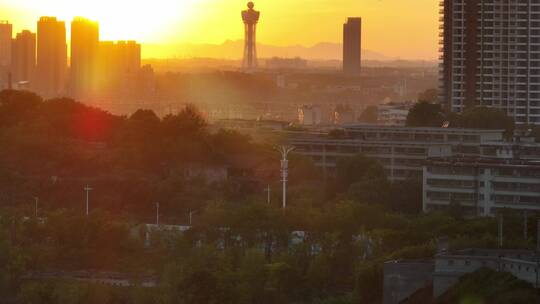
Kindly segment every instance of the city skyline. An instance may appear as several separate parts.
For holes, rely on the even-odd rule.
[[[86,4],[80,1],[51,0],[46,2],[31,0],[14,1],[10,0],[1,0],[0,5],[0,20],[8,19],[13,25],[15,33],[27,28],[35,33],[35,21],[41,16],[55,16],[62,20],[72,20],[76,15],[99,21],[103,40],[135,40],[155,46],[144,50],[143,57],[192,57],[189,49],[177,50],[178,44],[220,44],[228,40],[241,40],[244,34],[238,16],[238,8],[246,6],[244,1],[204,0],[200,1],[186,0],[181,1],[157,0],[156,5],[150,6],[141,2],[129,2],[130,14],[122,13],[126,6],[126,1],[121,0],[110,3],[100,0],[96,3]],[[350,15],[362,16],[364,25],[363,36],[365,48],[393,58],[433,60],[437,59],[437,3],[429,0],[415,0],[416,5],[396,0],[372,0],[359,3],[351,0],[342,0],[333,2],[304,0],[291,3],[280,0],[271,2],[264,0],[256,2],[258,9],[265,12],[258,34],[259,43],[280,46],[298,45],[311,46],[321,42],[341,43],[341,27],[343,20]],[[302,29],[302,35],[296,35],[288,30],[292,28]],[[217,27],[220,31],[211,31]]]

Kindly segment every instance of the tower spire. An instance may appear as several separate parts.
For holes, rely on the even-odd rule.
[[[247,5],[248,9],[243,11],[241,13],[244,24],[245,30],[244,48],[243,69],[251,70],[257,67],[256,37],[256,26],[259,20],[260,12],[254,10],[254,3],[250,1]]]

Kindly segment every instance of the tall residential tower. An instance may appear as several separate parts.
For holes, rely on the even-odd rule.
[[[348,22],[343,25],[343,70],[345,73],[356,74],[360,72],[361,68],[361,18],[348,18]]]
[[[70,68],[69,90],[72,97],[88,97],[95,94],[97,83],[96,79],[98,50],[99,46],[99,28],[98,23],[81,17],[76,17],[71,24],[71,45]]]
[[[477,106],[485,106],[498,108],[514,118],[517,124],[540,124],[540,0],[441,0],[441,8],[440,57],[440,99],[447,109],[460,113],[467,108]]]
[[[16,39],[13,39],[12,48],[12,68],[11,68],[13,80],[15,82],[24,82],[33,87],[34,76],[36,65],[36,34],[26,30],[24,30],[16,35]]]
[[[0,20],[0,67],[6,68],[10,66],[11,62],[11,53],[12,29],[12,25],[8,21],[4,21]]]
[[[67,54],[66,33],[65,22],[59,21],[54,17],[41,17],[37,25],[37,71],[36,88],[38,92],[47,98],[53,97],[57,97],[65,93],[67,62]]]

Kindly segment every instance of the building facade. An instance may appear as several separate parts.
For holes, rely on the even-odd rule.
[[[98,23],[81,17],[76,17],[71,24],[71,45],[70,68],[69,90],[72,97],[87,97],[94,94],[96,89],[97,65],[97,60],[99,44],[99,27]]]
[[[384,167],[388,178],[393,181],[422,178],[424,162],[431,156],[448,156],[456,154],[475,155],[480,154],[482,145],[491,142],[499,142],[503,140],[503,130],[448,129],[444,128],[413,128],[367,125],[353,125],[343,128],[345,134],[343,138],[332,138],[326,133],[308,133],[302,132],[289,134],[289,143],[296,147],[296,152],[311,158],[317,166],[322,168],[325,173],[332,174],[335,169],[338,160],[343,157],[349,157],[358,154],[363,154],[379,161]]]
[[[346,73],[352,73],[350,74],[360,73],[361,67],[361,18],[348,18],[347,22],[343,26],[343,71]]]
[[[508,149],[500,158],[474,157],[433,158],[428,160],[423,170],[423,209],[425,213],[442,209],[457,208],[465,214],[476,216],[492,216],[503,209],[522,210],[540,210],[540,161],[516,159]]]
[[[0,20],[0,68],[7,68],[10,66],[11,62],[12,48],[11,50],[12,34],[12,25],[8,21],[4,21]]]
[[[313,105],[305,105],[303,106],[298,108],[298,121],[300,125],[307,126],[313,126],[320,125],[322,122],[322,111],[320,107],[321,106]]]
[[[36,90],[46,98],[59,96],[65,93],[66,85],[67,61],[66,29],[64,21],[59,21],[54,17],[41,17],[37,24],[37,69]]]
[[[483,106],[498,108],[514,118],[517,124],[540,124],[540,2],[535,0],[531,1],[511,0],[507,1],[491,0],[441,0],[440,5],[440,53],[440,99],[447,109],[461,113],[466,107]]]
[[[35,78],[36,60],[36,34],[26,30],[18,33],[12,43],[12,66],[11,70],[14,83],[19,83],[24,82],[28,85],[31,85]]]
[[[99,77],[96,78],[96,82],[97,90],[101,96],[109,97],[120,96],[131,96],[140,91],[138,87],[138,82],[141,71],[141,45],[135,41],[100,41],[97,56],[97,73]]]
[[[466,249],[462,250],[442,252],[435,255],[435,268],[433,274],[433,296],[438,297],[459,281],[459,278],[466,274],[474,272],[482,268],[488,268],[496,271],[509,272],[517,278],[532,284],[535,288],[539,288],[540,268],[537,260],[537,256],[534,251],[505,249]]]

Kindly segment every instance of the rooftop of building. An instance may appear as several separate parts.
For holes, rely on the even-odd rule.
[[[431,127],[413,127],[395,126],[391,126],[371,124],[349,124],[343,126],[344,129],[353,130],[365,130],[382,131],[405,132],[421,132],[444,133],[458,133],[483,134],[487,133],[494,134],[501,134],[506,131],[502,129],[481,129],[459,128],[453,128]]]
[[[428,158],[427,163],[434,165],[438,164],[445,165],[450,165],[454,167],[458,166],[469,167],[495,167],[493,166],[502,167],[521,167],[535,169],[540,169],[540,160],[530,160],[514,158],[501,158],[485,156],[453,156],[449,157],[432,157]]]
[[[534,251],[530,250],[516,249],[495,249],[473,248],[466,248],[468,249],[454,250],[442,252],[435,255],[435,257],[457,257],[461,256],[472,257],[495,257],[518,258],[528,260],[536,256]]]

